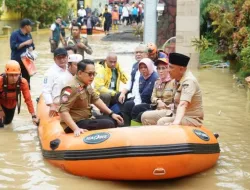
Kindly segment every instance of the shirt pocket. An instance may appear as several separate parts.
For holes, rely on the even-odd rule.
[[[83,93],[82,95],[81,93],[78,99],[75,104],[75,107],[78,108],[83,108],[83,109],[88,107],[89,102],[88,101],[88,95],[87,97],[86,93]]]
[[[173,89],[168,88],[164,90],[163,97],[162,97],[165,103],[170,104],[168,103],[172,103],[173,97],[174,96]]]

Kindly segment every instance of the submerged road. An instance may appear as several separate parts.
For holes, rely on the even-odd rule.
[[[40,148],[37,133],[37,127],[32,124],[30,116],[27,111],[25,103],[22,103],[21,113],[15,116],[13,123],[0,130],[0,189],[44,189],[48,190],[65,189],[80,189],[102,190],[106,189],[113,190],[162,190],[179,189],[183,190],[200,189],[213,190],[217,189],[224,190],[239,190],[250,189],[250,140],[249,136],[250,124],[249,104],[245,89],[239,89],[233,80],[231,75],[227,69],[208,69],[193,72],[200,82],[203,94],[203,98],[205,113],[205,121],[204,125],[212,131],[220,134],[219,141],[221,149],[221,155],[216,166],[204,172],[194,175],[178,179],[150,182],[130,182],[108,181],[101,181],[78,177],[68,174],[61,170],[51,165],[43,159]],[[131,67],[134,62],[133,55],[125,53],[133,51],[138,42],[106,42],[100,41],[102,36],[93,36],[89,38],[89,42],[94,51],[93,55],[87,57],[95,59],[104,58],[109,51],[120,52],[118,59],[121,63],[124,70],[129,74]],[[53,57],[50,52],[48,39],[50,34],[42,34],[38,35],[33,35],[36,47],[39,54],[36,63],[39,72],[31,78],[31,94],[34,101],[40,95],[42,86],[43,75],[45,71],[53,62]],[[0,71],[3,72],[5,63],[9,59],[10,55],[9,43],[8,39],[0,39]]]

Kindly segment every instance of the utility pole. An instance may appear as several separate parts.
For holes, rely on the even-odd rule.
[[[157,8],[158,0],[145,0],[144,9],[144,38],[143,40],[145,44],[150,42],[155,43],[156,43],[157,29]]]

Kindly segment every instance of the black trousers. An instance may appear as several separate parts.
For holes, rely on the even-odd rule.
[[[76,123],[79,128],[90,130],[95,130],[102,129],[113,128],[117,127],[117,123],[113,119],[108,116],[96,116],[96,119],[89,119],[81,120],[77,122]],[[65,130],[65,133],[73,133],[73,132],[68,126]]]
[[[30,88],[30,76],[22,61],[20,60],[18,61],[20,66],[21,70],[22,77],[26,79],[29,85],[29,90]]]
[[[4,120],[2,121],[0,121],[0,128],[2,125],[2,128],[4,123],[6,125],[11,123],[14,117],[16,107],[15,107],[11,109],[9,109],[5,107],[2,105],[1,106],[5,115]]]
[[[111,24],[110,22],[104,22],[104,31],[110,32],[109,31]]]
[[[131,115],[132,119],[138,122],[141,122],[141,116],[145,111],[152,110],[152,108],[150,104],[144,103],[140,103],[142,104],[135,105],[132,110],[131,113]]]
[[[130,126],[131,125],[132,115],[133,114],[131,114],[134,107],[135,106],[134,99],[132,99],[127,101],[126,101],[123,106],[122,113],[124,121],[124,125],[126,126]]]
[[[92,35],[92,33],[93,29],[91,28],[87,28],[87,35]]]

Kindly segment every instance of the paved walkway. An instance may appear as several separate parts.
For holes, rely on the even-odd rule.
[[[134,42],[139,41],[137,42],[142,42],[142,38],[141,40],[138,36],[135,36],[134,31],[135,31],[133,27],[131,25],[127,26],[126,26],[122,24],[123,25],[118,25],[118,30],[111,30],[109,35],[107,35],[101,39],[104,41],[132,41]]]

